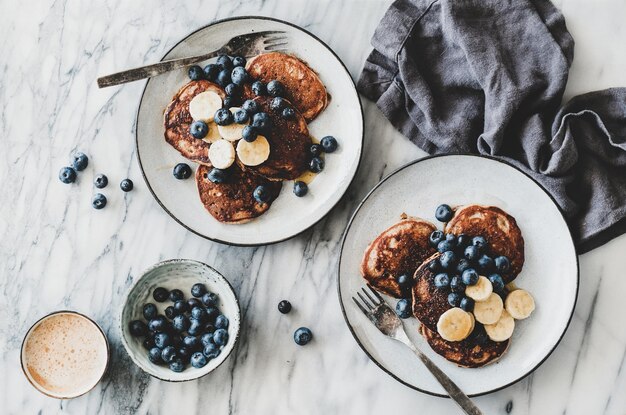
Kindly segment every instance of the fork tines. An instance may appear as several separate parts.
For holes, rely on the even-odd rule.
[[[384,303],[382,298],[379,293],[368,284],[367,285],[368,291],[363,286],[361,290],[365,295],[364,297],[361,292],[357,292],[357,295],[361,301],[360,303],[354,296],[352,298],[355,303],[361,310],[366,315],[377,307]],[[364,307],[361,303],[362,302],[366,306]]]

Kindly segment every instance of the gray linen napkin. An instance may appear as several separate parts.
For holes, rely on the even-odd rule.
[[[359,92],[374,101],[396,128],[426,152],[433,154],[450,153],[480,153],[502,158],[520,168],[542,184],[554,197],[564,212],[580,253],[593,249],[626,231],[626,88],[616,88],[580,95],[560,108],[573,55],[574,41],[568,32],[562,15],[548,0],[396,0],[380,22],[372,40],[373,50],[366,62],[358,84]]]

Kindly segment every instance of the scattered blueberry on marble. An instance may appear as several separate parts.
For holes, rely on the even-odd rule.
[[[104,208],[105,207],[107,203],[107,199],[104,195],[100,193],[96,193],[93,198],[92,201],[92,205],[95,209],[99,210]]]
[[[337,150],[338,146],[338,143],[335,137],[331,136],[326,136],[321,139],[320,143],[325,153],[331,153]]]
[[[310,162],[309,165],[309,170],[314,173],[319,173],[324,169],[325,165],[325,164],[324,160],[320,157],[313,157]]]
[[[313,335],[310,329],[305,327],[299,327],[294,333],[294,339],[295,343],[301,346],[305,345],[311,341],[313,336]]]
[[[133,190],[134,185],[131,179],[125,179],[120,182],[120,189],[125,192],[129,192]]]
[[[84,153],[80,152],[75,152],[72,156],[72,162],[73,168],[77,171],[81,171],[85,169],[88,165],[88,158]]]
[[[100,189],[105,188],[108,184],[108,179],[106,175],[102,174],[98,174],[94,179],[94,183],[95,187]]]
[[[204,74],[203,70],[200,66],[196,65],[195,65],[188,67],[188,76],[192,81],[196,81],[200,80],[204,78]]]
[[[251,88],[253,92],[256,96],[263,96],[267,94],[267,89],[266,84],[260,81],[256,81],[252,83]]]
[[[305,182],[301,181],[295,181],[293,190],[294,194],[298,197],[302,197],[306,195],[308,192],[308,186]]]
[[[201,121],[195,121],[189,126],[189,131],[192,136],[197,139],[202,139],[206,137],[209,131],[209,127],[208,126],[205,122]]]
[[[273,80],[267,83],[267,92],[270,96],[275,97],[284,96],[284,94],[285,90],[283,85],[280,81],[276,80]]]
[[[60,170],[59,175],[59,180],[64,183],[67,184],[73,183],[76,179],[77,175],[76,176],[76,171],[71,167],[64,167]]]
[[[261,185],[260,185],[255,188],[255,189],[253,193],[253,196],[255,200],[259,203],[266,203],[270,200],[271,196],[269,192],[265,186]]]
[[[405,319],[410,317],[411,315],[411,307],[410,302],[406,299],[401,299],[397,302],[395,310],[399,318]]]
[[[185,163],[179,163],[174,167],[173,172],[174,177],[179,180],[183,180],[188,178],[191,176],[192,172],[190,166]]]
[[[155,301],[159,302],[163,302],[167,300],[169,296],[169,291],[166,289],[162,287],[158,287],[154,289],[153,293],[153,297]]]
[[[278,303],[278,309],[282,314],[286,314],[290,312],[292,308],[292,307],[291,303],[287,300],[283,300]]]
[[[437,207],[435,214],[436,219],[441,222],[448,222],[452,217],[454,213],[449,205],[445,204],[442,204]]]

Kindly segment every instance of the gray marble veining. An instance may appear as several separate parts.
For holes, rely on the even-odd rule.
[[[154,62],[187,33],[214,20],[237,15],[268,15],[304,26],[329,44],[356,77],[366,56],[375,26],[389,4],[389,0],[339,1],[270,0],[244,1],[125,1],[29,0],[0,3],[0,132],[3,145],[0,154],[0,273],[0,413],[14,414],[33,413],[111,414],[144,413],[318,414],[323,413],[354,414],[408,412],[435,414],[458,413],[450,401],[420,394],[394,381],[367,359],[350,334],[342,318],[336,293],[335,276],[341,234],[355,205],[378,180],[406,162],[424,155],[391,127],[371,102],[363,101],[367,134],[362,165],[347,195],[328,217],[303,235],[274,246],[238,249],[207,241],[185,230],[160,209],[143,183],[134,151],[135,116],[143,82],[102,90],[96,89],[96,77],[129,67]],[[240,297],[243,316],[241,343],[231,357],[216,372],[196,382],[172,384],[150,378],[133,365],[120,344],[115,318],[126,290],[141,271],[161,259],[194,258],[212,265],[231,280]],[[581,282],[579,301],[572,323],[559,348],[537,372],[512,387],[475,400],[487,414],[626,414],[626,321],[621,310],[626,292],[626,237],[622,237],[580,258]],[[62,307],[88,313],[105,329],[113,348],[112,365],[103,382],[85,397],[61,402],[42,396],[29,385],[19,367],[19,348],[23,334],[39,316]],[[597,88],[626,85],[626,24],[626,3],[619,1],[558,0],[578,46],[565,98]],[[90,166],[72,187],[61,184],[56,176],[74,148],[90,155]],[[96,211],[90,207],[93,175],[107,173],[111,184],[104,191],[110,202],[104,210]],[[316,339],[309,345],[300,348],[292,342],[292,332],[301,325],[310,326]],[[293,302],[294,312],[284,317],[275,308],[283,297]],[[136,189],[125,195],[117,187],[121,178],[133,178]]]

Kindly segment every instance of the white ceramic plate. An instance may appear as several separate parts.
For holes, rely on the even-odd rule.
[[[219,47],[232,37],[252,31],[283,30],[288,38],[287,51],[305,60],[319,75],[331,96],[328,108],[308,125],[311,135],[319,139],[326,135],[336,136],[340,146],[337,151],[326,156],[326,168],[309,186],[309,194],[299,199],[293,193],[293,182],[285,182],[281,194],[266,213],[248,223],[239,225],[223,224],[214,219],[201,204],[193,177],[187,180],[176,180],[172,175],[172,169],[177,163],[186,162],[195,169],[195,164],[186,160],[164,140],[163,112],[173,96],[188,80],[186,70],[179,70],[148,80],[138,109],[136,136],[138,160],[147,185],[158,202],[174,219],[193,232],[206,238],[234,245],[262,245],[281,241],[296,235],[312,226],[326,215],[345,193],[356,172],[361,156],[363,133],[363,115],[355,85],[344,65],[328,46],[307,31],[288,23],[263,17],[242,17],[215,22],[189,35],[170,50],[162,59],[170,59],[200,54]]]
[[[551,197],[534,181],[516,168],[491,158],[465,155],[452,155],[425,158],[404,166],[383,180],[369,193],[356,210],[344,234],[338,276],[338,289],[344,317],[357,342],[373,361],[396,379],[413,388],[432,395],[445,396],[443,389],[407,347],[382,335],[357,308],[350,298],[365,284],[358,269],[366,246],[381,232],[398,221],[402,212],[429,220],[439,225],[434,216],[435,207],[444,202],[450,205],[477,204],[496,205],[514,216],[521,229],[525,242],[525,262],[522,271],[515,281],[516,285],[531,292],[535,299],[536,309],[529,319],[517,322],[509,350],[498,362],[478,369],[460,368],[433,352],[418,332],[419,323],[414,317],[404,321],[409,337],[467,393],[474,396],[489,393],[517,382],[537,368],[553,351],[564,334],[574,310],[578,289],[578,263],[571,235],[561,212]],[[385,297],[394,307],[396,299]]]

